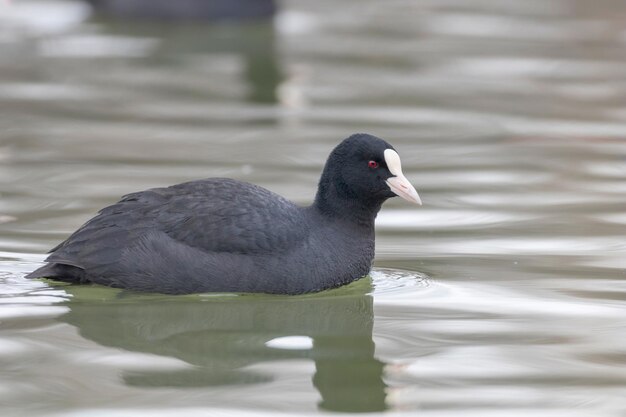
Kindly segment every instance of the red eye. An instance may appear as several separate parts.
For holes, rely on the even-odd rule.
[[[373,160],[370,160],[368,163],[368,167],[372,169],[375,169],[379,167],[379,163]]]

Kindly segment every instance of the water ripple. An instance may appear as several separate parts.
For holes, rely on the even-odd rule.
[[[454,230],[464,228],[473,228],[481,226],[496,225],[509,222],[519,222],[539,219],[539,216],[526,213],[498,212],[491,212],[484,210],[438,210],[421,209],[417,210],[388,210],[381,212],[377,218],[377,225],[380,230],[385,230],[410,231],[444,229],[445,230]]]

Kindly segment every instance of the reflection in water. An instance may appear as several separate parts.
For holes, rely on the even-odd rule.
[[[192,72],[182,73],[178,76],[188,77],[187,82],[193,85],[193,91],[197,94],[208,88],[209,90],[219,88],[214,77],[214,71],[241,75],[247,87],[247,99],[254,103],[276,103],[276,91],[282,77],[278,62],[275,40],[275,28],[271,21],[242,22],[235,24],[203,25],[182,25],[147,22],[129,22],[110,20],[96,20],[104,29],[117,37],[125,36],[131,39],[158,39],[159,46],[148,58],[146,65],[168,68],[172,71],[185,70],[188,65],[196,69]],[[171,88],[176,84],[176,80],[163,80],[162,88]]]
[[[196,296],[174,297],[138,295],[106,289],[69,286],[65,289],[75,297],[66,303],[70,311],[58,319],[78,328],[82,336],[105,346],[177,358],[193,366],[185,370],[125,371],[123,381],[130,386],[153,387],[196,387],[270,382],[274,375],[248,369],[254,364],[270,361],[293,359],[312,359],[316,369],[312,382],[322,397],[319,407],[327,410],[361,412],[385,410],[385,384],[382,379],[383,363],[374,358],[375,347],[372,339],[373,317],[373,301],[370,295],[371,283],[368,278],[346,288],[315,295],[296,297],[246,295],[242,296]],[[296,334],[309,337],[313,342],[310,349],[278,349],[267,343],[275,339]],[[95,292],[106,291],[106,298],[99,302],[89,295]]]

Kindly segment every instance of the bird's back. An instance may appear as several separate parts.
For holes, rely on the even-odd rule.
[[[226,291],[250,291],[255,284],[248,275],[254,274],[256,259],[269,256],[280,257],[305,242],[310,231],[303,209],[262,187],[229,179],[214,178],[185,183],[165,188],[157,188],[127,195],[118,202],[105,208],[54,249],[46,260],[50,264],[31,274],[31,277],[48,276],[54,272],[65,274],[68,280],[103,284],[147,291],[169,292]]]

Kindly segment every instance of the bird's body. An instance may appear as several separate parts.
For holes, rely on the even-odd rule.
[[[326,165],[315,201],[311,206],[301,207],[259,186],[226,178],[214,178],[184,183],[165,188],[156,188],[127,195],[118,202],[104,209],[51,251],[46,265],[30,274],[30,278],[45,277],[79,283],[92,283],[141,291],[177,294],[203,292],[252,292],[293,294],[317,291],[342,285],[364,276],[369,272],[374,255],[374,220],[383,201],[395,194],[389,192],[389,187],[364,196],[359,189],[344,189],[352,173],[332,161],[334,156],[343,160],[341,148],[349,138],[336,148]],[[391,149],[385,141],[361,134],[383,149]],[[346,177],[337,182],[337,175]]]

